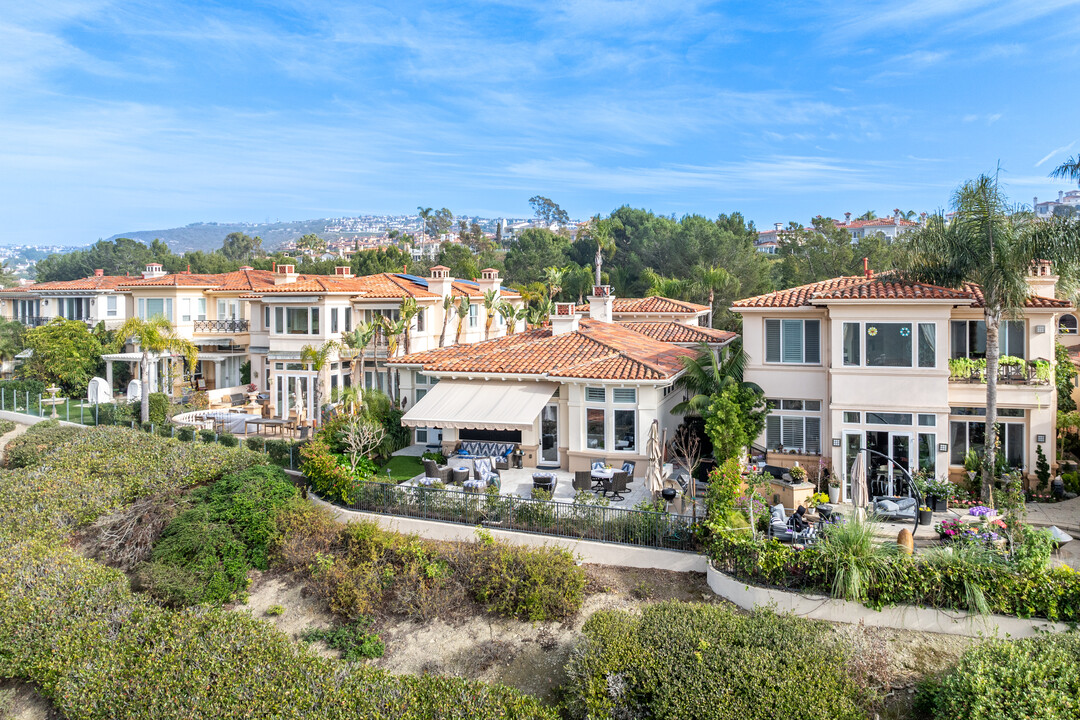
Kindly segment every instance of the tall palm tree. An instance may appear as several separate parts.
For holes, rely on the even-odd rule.
[[[740,281],[725,269],[712,265],[708,266],[698,265],[693,270],[690,284],[694,292],[707,293],[710,311],[708,321],[709,327],[713,326],[715,295],[718,288],[727,296],[737,296]]]
[[[443,304],[444,315],[442,328],[439,341],[439,348],[444,347],[447,332],[447,328],[453,315],[452,310],[454,306],[454,298],[450,295],[448,295],[443,298]]]
[[[408,355],[411,351],[411,339],[412,321],[419,313],[420,309],[415,298],[411,296],[407,296],[402,301],[400,308],[400,316],[404,324],[404,353]]]
[[[497,305],[499,298],[499,292],[493,288],[484,292],[483,305],[485,309],[485,329],[484,340],[489,339],[491,327],[495,316],[497,313]]]
[[[872,210],[868,210],[857,218],[857,220],[861,220],[868,221],[873,220],[877,218],[876,212]]]
[[[342,334],[343,346],[348,357],[352,357],[351,378],[351,384],[355,387],[361,387],[363,380],[366,362],[365,353],[377,333],[378,327],[375,321],[357,322],[351,332]]]
[[[115,333],[110,352],[120,352],[129,341],[136,345],[142,356],[140,360],[141,402],[141,419],[143,423],[149,422],[150,367],[151,355],[160,355],[167,352],[183,356],[189,368],[193,371],[198,361],[198,349],[193,343],[177,335],[171,323],[161,315],[147,320],[135,317],[128,319]]]
[[[408,328],[408,322],[403,316],[396,321],[384,316],[383,321],[383,331],[387,339],[387,358],[395,357],[401,344],[400,340],[404,334],[407,338]],[[394,381],[392,385],[394,391],[392,396],[397,398],[400,385],[400,371],[395,367]],[[391,388],[389,365],[388,363],[388,394]]]
[[[320,346],[304,345],[300,351],[300,359],[302,363],[310,364],[316,375],[313,391],[313,397],[315,409],[313,423],[317,426],[321,420],[322,399],[324,383],[324,372],[329,366],[330,359],[340,347],[339,342],[331,340],[324,343]]]
[[[455,338],[455,344],[459,344],[465,320],[469,313],[471,305],[470,299],[468,295],[461,295],[456,307],[456,313],[458,320]]]
[[[683,390],[689,395],[687,399],[676,404],[671,410],[676,413],[704,416],[714,396],[730,385],[735,384],[760,389],[756,384],[743,382],[743,375],[747,357],[742,347],[741,340],[737,339],[716,353],[705,341],[698,345],[698,355],[681,358],[686,371],[675,382],[675,388]]]
[[[585,230],[587,234],[597,242],[597,248],[594,260],[595,270],[595,285],[601,285],[601,275],[604,253],[613,254],[615,250],[615,244],[611,234],[611,219],[604,219],[598,215],[591,218]]]
[[[538,327],[544,325],[548,320],[552,311],[553,304],[550,298],[544,297],[536,305],[527,306],[526,315],[529,324]]]
[[[927,225],[908,235],[911,254],[903,259],[903,273],[911,279],[955,288],[966,281],[978,284],[982,288],[986,334],[986,412],[982,491],[984,500],[991,500],[997,441],[997,395],[1000,324],[1004,316],[1016,316],[1022,312],[1031,294],[1027,279],[1032,263],[1038,260],[1048,260],[1059,264],[1059,268],[1074,267],[1080,254],[1080,224],[1069,219],[1038,220],[1030,212],[1013,212],[998,185],[997,178],[985,175],[966,183],[955,192],[951,203],[956,213],[948,224],[942,214],[932,217]]]
[[[429,207],[425,208],[421,206],[417,206],[418,214],[422,224],[422,230],[425,242],[428,238],[428,227],[434,216],[433,208]]]
[[[563,267],[549,266],[544,269],[544,280],[548,287],[548,295],[553,299],[561,293],[568,272],[570,267]]]

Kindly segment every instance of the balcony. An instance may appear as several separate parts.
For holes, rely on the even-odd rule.
[[[14,318],[29,328],[35,328],[46,324],[53,319],[52,317],[38,316],[19,316]]]
[[[226,319],[224,320],[198,320],[194,321],[194,333],[241,333],[249,331],[249,321],[245,319]]]
[[[1004,356],[999,360],[998,371],[998,383],[1004,385],[1048,385],[1054,381],[1053,365],[1046,359],[1027,360],[1008,356]],[[949,360],[950,382],[976,384],[986,384],[986,359],[953,358]]]

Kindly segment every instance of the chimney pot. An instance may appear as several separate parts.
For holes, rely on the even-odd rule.
[[[869,267],[868,258],[864,256],[863,260],[865,277],[868,279],[871,279],[873,275]]]
[[[102,269],[95,269],[94,272],[94,276],[97,277],[103,277],[104,275],[104,270]]]
[[[845,217],[845,223],[850,223],[852,213],[850,212],[846,212],[844,213]]]

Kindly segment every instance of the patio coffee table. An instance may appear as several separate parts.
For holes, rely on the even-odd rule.
[[[460,467],[455,467],[452,472],[452,479],[455,484],[462,484],[469,479],[470,471],[469,467],[462,466]]]

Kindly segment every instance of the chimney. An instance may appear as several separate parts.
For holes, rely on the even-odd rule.
[[[1045,260],[1034,260],[1030,266],[1027,281],[1032,295],[1045,298],[1055,298],[1056,284],[1059,278],[1053,274],[1051,261]]]
[[[777,223],[774,223],[774,231],[777,232],[781,231],[783,226],[783,223],[779,222],[775,222]]]
[[[444,298],[452,294],[452,287],[453,279],[450,275],[450,270],[447,266],[437,265],[431,268],[430,275],[428,282],[428,291],[441,297]]]
[[[352,278],[353,274],[350,266],[346,265],[344,266],[335,266],[335,276],[343,278]]]
[[[1058,201],[1059,203],[1062,202],[1063,198],[1063,191],[1059,190],[1058,195]]]
[[[295,265],[289,264],[278,264],[275,269],[274,282],[275,286],[285,284],[291,284],[296,282],[297,274],[295,271]]]
[[[146,279],[156,278],[164,276],[166,273],[164,272],[160,263],[148,263],[143,274],[143,278]]]
[[[481,292],[485,293],[489,290],[494,290],[498,293],[501,288],[501,281],[498,270],[493,268],[488,268],[481,271],[481,277],[477,282]]]
[[[575,332],[578,328],[578,318],[574,303],[556,303],[553,308],[550,318],[552,331],[552,335],[559,335],[570,332]]]
[[[867,279],[873,279],[873,272],[869,267],[868,258],[864,256],[863,260],[864,268],[864,274]]]
[[[104,270],[102,269],[95,269],[94,272],[94,276],[97,277],[103,277],[104,275]]]
[[[590,305],[589,313],[591,319],[607,323],[613,322],[613,297],[610,286],[604,285],[593,286],[592,293],[588,298]]]
[[[241,271],[250,271],[254,269],[252,266],[250,266],[244,265],[246,266],[242,266],[238,269]]]
[[[851,219],[851,212],[846,212],[844,213],[845,217],[845,224],[850,223]]]

